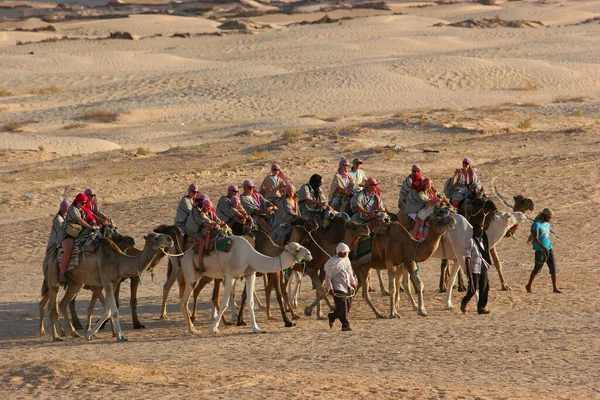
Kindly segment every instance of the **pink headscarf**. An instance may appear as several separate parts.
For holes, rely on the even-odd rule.
[[[239,196],[235,195],[231,197],[231,203],[233,207],[238,207],[241,203]]]
[[[64,213],[66,213],[71,204],[71,201],[67,200],[64,200],[60,203],[59,212]]]
[[[85,195],[88,196],[88,200],[91,197],[90,207],[90,211],[97,214],[99,213],[98,202],[95,190],[90,188],[86,188],[84,192]]]
[[[339,165],[337,173],[338,173],[345,179],[347,179],[349,175],[348,171],[344,171],[342,167],[345,165],[350,166],[350,164],[348,160],[344,158],[342,158],[339,163]]]
[[[277,175],[275,175],[285,183],[287,184],[288,183],[288,179],[286,175],[282,172],[280,167],[279,164],[275,163],[274,162],[271,166],[271,171],[276,170],[278,171]]]
[[[474,178],[474,171],[472,165],[472,160],[467,157],[463,159],[463,164],[468,164],[470,167],[466,173],[463,167],[463,173],[465,176],[465,180],[467,185],[469,185],[473,182]]]
[[[216,213],[211,200],[207,197],[202,203],[202,210],[210,216],[210,217],[213,221],[217,219]]]

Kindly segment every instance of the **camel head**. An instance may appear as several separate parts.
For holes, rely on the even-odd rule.
[[[451,208],[447,207],[436,207],[433,213],[430,217],[429,224],[433,231],[444,232],[454,229],[456,222],[455,218],[451,215],[452,213]]]
[[[522,212],[526,213],[534,210],[534,201],[520,194],[518,195],[513,197],[513,198],[515,202],[513,208],[513,210]]]
[[[146,242],[145,246],[150,248],[156,251],[160,249],[167,249],[175,245],[172,239],[169,235],[163,234],[154,233],[150,233],[143,237]]]
[[[352,222],[347,222],[346,225],[346,229],[350,230],[354,236],[358,237],[362,237],[369,236],[371,232],[368,226],[369,225],[356,224],[358,223]]]
[[[527,218],[525,214],[517,211],[512,213],[508,212],[496,213],[495,219],[501,219],[506,223],[505,228],[506,230],[505,237],[513,235],[517,230],[521,223],[525,221]]]
[[[154,231],[156,233],[169,235],[170,237],[183,236],[183,233],[180,228],[174,225],[166,225],[162,224],[155,228]]]
[[[297,261],[305,260],[307,261],[311,261],[313,257],[309,250],[299,244],[295,242],[290,242],[285,246],[285,250],[291,254]]]
[[[303,227],[306,231],[311,232],[315,231],[319,228],[319,224],[315,220],[300,216],[297,216],[292,219],[291,224],[293,226],[299,226]]]

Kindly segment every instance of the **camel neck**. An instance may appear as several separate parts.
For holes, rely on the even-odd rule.
[[[146,271],[150,267],[157,255],[157,251],[152,249],[147,244],[139,255],[135,256],[129,256],[122,254],[120,256],[120,273],[122,277],[127,278],[136,277]]]
[[[434,254],[438,247],[442,236],[446,231],[442,230],[436,233],[430,230],[425,240],[417,243],[417,246],[414,258],[416,262],[422,262],[428,259]]]
[[[295,264],[296,260],[286,249],[278,257],[271,257],[265,256],[254,250],[247,258],[249,265],[254,271],[264,273],[272,273],[291,268]]]

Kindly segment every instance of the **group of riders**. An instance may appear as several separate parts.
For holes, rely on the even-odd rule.
[[[203,257],[211,251],[216,234],[220,232],[241,234],[248,230],[259,229],[270,235],[276,244],[283,245],[292,231],[291,221],[298,216],[322,222],[327,214],[346,213],[352,221],[374,227],[380,214],[388,211],[383,202],[378,182],[375,177],[368,177],[362,167],[363,161],[357,157],[351,162],[344,158],[339,161],[338,168],[331,181],[329,191],[325,192],[322,187],[323,176],[315,174],[297,190],[276,162],[271,165],[271,173],[266,176],[258,188],[251,180],[245,180],[240,187],[231,184],[227,189],[227,194],[218,199],[216,207],[207,194],[201,194],[198,185],[193,183],[189,185],[187,194],[180,199],[175,217],[175,224],[184,234],[184,250],[191,248],[198,254],[197,265],[199,272],[204,272]],[[483,194],[476,171],[470,158],[464,158],[461,168],[455,170],[454,175],[445,182],[443,194],[437,191],[429,178],[424,177],[418,164],[412,165],[411,173],[405,178],[401,186],[398,206],[401,212],[408,217],[407,226],[415,238],[422,239],[424,222],[438,204],[447,203],[457,209],[467,199],[473,199]],[[104,226],[111,227],[112,221],[99,210],[96,192],[89,188],[76,196],[72,203],[66,199],[61,203],[59,211],[54,218],[46,252],[45,267],[52,254],[60,254],[60,280],[66,282],[65,276],[74,244],[83,242],[83,238]]]

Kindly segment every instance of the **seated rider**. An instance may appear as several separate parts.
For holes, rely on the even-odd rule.
[[[352,166],[349,174],[354,178],[355,184],[355,189],[357,192],[363,189],[367,180],[366,172],[361,168],[363,161],[359,158],[355,158],[352,162]]]
[[[429,178],[425,178],[419,188],[420,189],[411,189],[410,195],[408,196],[405,211],[408,216],[414,220],[414,225],[411,234],[418,239],[423,239],[424,221],[432,212],[435,205],[439,203],[439,199],[437,197],[431,181]]]
[[[43,270],[45,271],[49,264],[49,262],[52,257],[57,255],[58,247],[58,234],[61,229],[65,219],[68,210],[71,204],[70,200],[64,200],[60,203],[59,210],[55,215],[52,222],[52,226],[49,238],[47,244],[46,252],[45,257],[43,263]]]
[[[303,217],[320,221],[321,219],[322,211],[328,207],[324,194],[321,189],[322,180],[322,176],[313,173],[308,183],[302,185],[297,193],[300,213]]]
[[[328,196],[329,203],[335,211],[344,211],[346,203],[348,197],[352,195],[355,183],[353,176],[349,174],[350,164],[347,159],[344,158],[340,160],[337,173],[333,177]]]
[[[368,225],[372,229],[374,228],[377,221],[377,216],[379,212],[385,212],[385,207],[381,198],[381,192],[378,186],[378,181],[374,178],[368,178],[365,184],[365,188],[356,194],[351,201],[351,207],[354,212],[351,220],[360,224]]]
[[[267,200],[259,193],[255,189],[254,183],[250,180],[243,181],[243,193],[240,197],[241,204],[246,211],[252,218],[257,225],[266,233],[270,235],[271,233],[270,221],[272,218],[273,210],[277,210],[277,207]]]
[[[98,203],[96,191],[90,188],[86,188],[84,192],[88,199],[83,209],[86,214],[86,222],[92,225],[98,225],[98,226],[110,224],[110,219],[100,212],[98,205]]]
[[[203,221],[203,225],[202,229],[200,233],[204,236],[204,251],[205,255],[210,254],[210,247],[212,239],[214,238],[216,229],[220,228],[225,225],[217,216],[212,204],[211,200],[207,198],[202,203],[200,213],[200,217]]]
[[[291,233],[292,227],[290,223],[294,218],[298,216],[298,197],[296,194],[295,187],[291,184],[287,184],[285,194],[279,201],[277,211],[275,212],[272,227],[272,232],[271,237],[274,243],[283,246],[289,234]]]
[[[236,195],[231,198],[231,202],[232,210],[236,216],[233,217],[233,221],[246,226],[253,228],[254,226],[254,222],[252,218],[241,205],[240,197]]]
[[[86,213],[82,210],[88,199],[84,193],[79,193],[75,198],[73,202],[68,209],[65,217],[65,221],[62,225],[58,233],[58,242],[64,251],[63,254],[60,265],[60,275],[59,279],[62,284],[67,282],[66,276],[65,276],[74,246],[75,239],[88,236],[90,230],[98,230],[97,226],[89,224],[85,221]],[[66,233],[65,228],[68,224],[79,225],[83,228],[77,237],[70,236]]]
[[[199,273],[203,273],[207,271],[204,267],[203,262],[205,243],[205,222],[203,217],[201,214],[203,202],[208,198],[205,194],[203,197],[196,197],[194,200],[194,206],[189,216],[186,221],[185,229],[185,233],[187,236],[187,243],[185,247],[186,250],[193,246],[195,253],[197,249],[198,257],[198,262],[197,269]]]
[[[193,183],[188,186],[188,194],[181,197],[179,202],[174,221],[174,225],[178,227],[185,233],[186,222],[194,207],[194,199],[199,193],[199,186]]]
[[[273,203],[277,203],[280,197],[284,195],[287,182],[286,176],[281,172],[281,167],[276,163],[271,164],[271,174],[267,175],[264,179],[261,185],[260,190],[260,194]]]
[[[422,183],[423,179],[421,173],[421,168],[419,164],[412,164],[411,174],[406,177],[403,182],[401,188],[399,197],[398,208],[403,212],[406,204],[406,200],[409,195],[412,188],[418,189]]]
[[[472,160],[468,157],[463,160],[463,168],[455,170],[454,176],[452,177],[448,186],[448,196],[450,199],[452,206],[458,210],[460,205],[467,199],[472,200],[477,196],[477,192],[481,190],[481,187],[479,183],[479,179],[475,169],[472,166]]]
[[[239,195],[239,188],[234,185],[230,185],[227,190],[227,195],[221,197],[218,201],[216,210],[217,216],[220,219],[226,224],[231,227],[233,224],[234,220],[237,215],[232,205],[232,198]]]

